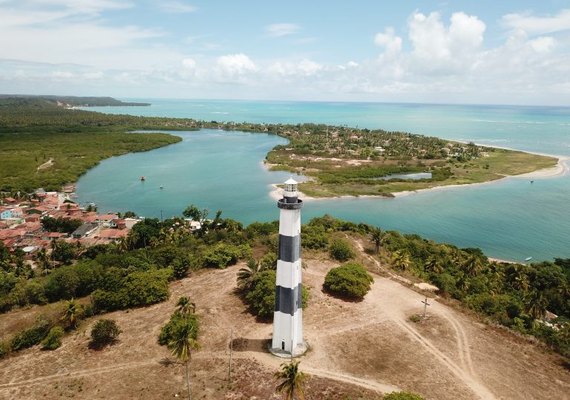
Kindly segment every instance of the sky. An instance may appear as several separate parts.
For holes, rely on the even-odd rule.
[[[570,2],[555,0],[457,0],[453,1],[303,0],[274,1],[247,0],[0,0],[0,93],[113,96],[119,98],[166,98],[408,102],[487,104],[570,105]]]

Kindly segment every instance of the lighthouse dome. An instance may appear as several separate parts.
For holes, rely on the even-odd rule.
[[[284,190],[285,191],[284,195],[287,197],[296,197],[297,195],[297,187],[298,183],[292,178],[290,178],[283,184],[285,185]]]

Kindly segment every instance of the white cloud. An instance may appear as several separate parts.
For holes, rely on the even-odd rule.
[[[189,69],[195,69],[196,67],[196,62],[194,59],[190,58],[186,58],[182,60],[182,64],[184,68]]]
[[[385,29],[384,33],[380,33],[376,34],[374,40],[375,44],[379,46],[384,47],[386,52],[390,54],[398,53],[401,51],[402,43],[402,38],[395,35],[394,29],[391,26]]]
[[[570,9],[559,10],[559,13],[553,16],[548,16],[544,17],[534,16],[529,13],[519,14],[521,13],[514,13],[503,16],[502,21],[503,25],[512,30],[521,30],[532,35],[538,35],[557,32],[561,31],[570,30]]]
[[[246,55],[242,53],[234,54],[222,56],[218,58],[216,64],[221,70],[221,71],[230,75],[239,75],[247,73],[256,71],[257,67],[253,61]]]
[[[320,71],[323,70],[323,66],[313,61],[306,59],[304,59],[297,62],[285,61],[278,61],[273,63],[267,68],[267,72],[271,75],[294,77],[296,76],[303,77],[313,76]]]
[[[288,36],[296,33],[301,29],[298,25],[290,23],[277,23],[279,24],[274,24],[266,26],[265,29],[268,34],[273,37],[279,37]]]
[[[448,29],[441,21],[440,13],[432,12],[427,16],[420,13],[414,13],[409,22],[409,38],[412,43],[414,55],[422,60],[435,62],[446,61],[451,61],[460,55],[470,56],[477,52],[483,42],[483,35],[486,29],[486,25],[476,17],[467,15],[461,12],[452,14],[451,23]]]
[[[162,11],[170,13],[189,13],[194,12],[198,9],[194,6],[181,1],[161,1],[157,4]]]
[[[554,38],[550,37],[543,36],[530,41],[529,40],[529,44],[533,49],[534,50],[539,53],[548,53],[552,51],[555,47],[556,45],[556,41]]]

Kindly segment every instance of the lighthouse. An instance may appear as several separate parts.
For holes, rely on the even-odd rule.
[[[279,244],[276,279],[275,300],[272,343],[270,349],[273,354],[284,357],[293,357],[303,354],[306,350],[306,345],[303,339],[301,288],[302,288],[301,241],[300,233],[301,229],[301,209],[303,205],[302,200],[298,199],[297,182],[291,178],[285,182],[283,197],[278,201],[277,205],[280,210],[279,227]]]

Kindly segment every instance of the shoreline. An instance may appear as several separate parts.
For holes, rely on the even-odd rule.
[[[393,197],[389,197],[380,195],[346,195],[326,197],[314,197],[306,195],[300,191],[299,195],[303,200],[312,201],[316,201],[336,199],[345,199],[372,198],[389,199],[407,196],[424,192],[433,191],[438,191],[446,189],[452,189],[464,187],[471,187],[481,185],[495,184],[505,179],[546,179],[564,176],[570,173],[570,156],[557,156],[548,154],[533,152],[525,152],[527,153],[550,157],[559,159],[555,166],[517,175],[506,175],[503,177],[495,180],[466,184],[457,184],[436,186],[429,188],[397,192],[392,193]],[[271,189],[268,196],[277,201],[281,198],[279,184],[270,184]],[[497,148],[516,151],[521,151],[504,147],[495,147]],[[270,170],[267,164],[262,161],[262,165],[269,171]]]

